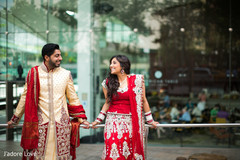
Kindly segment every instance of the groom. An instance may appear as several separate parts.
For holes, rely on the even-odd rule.
[[[58,44],[48,43],[42,47],[42,53],[43,63],[39,66],[33,67],[28,73],[24,90],[15,112],[8,124],[9,128],[18,123],[24,113],[25,113],[22,134],[21,145],[24,149],[23,160],[30,156],[30,159],[70,159],[70,152],[74,159],[76,158],[75,149],[79,145],[78,128],[80,123],[87,125],[83,128],[89,128],[89,123],[85,114],[85,110],[83,108],[75,91],[71,73],[67,70],[60,67],[62,59],[61,52]],[[70,123],[69,116],[74,118]]]

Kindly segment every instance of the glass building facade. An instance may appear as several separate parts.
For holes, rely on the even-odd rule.
[[[23,81],[31,67],[42,64],[41,47],[47,43],[59,43],[63,59],[61,66],[71,71],[78,96],[85,108],[89,122],[94,121],[104,102],[101,83],[109,73],[109,59],[114,55],[122,54],[128,56],[131,62],[131,72],[137,74],[143,74],[145,78],[146,92],[148,101],[156,120],[163,123],[173,123],[170,113],[172,107],[176,104],[179,111],[186,106],[189,100],[191,101],[189,109],[190,114],[193,109],[193,103],[199,108],[203,107],[200,121],[193,120],[189,123],[216,123],[215,116],[210,114],[215,105],[219,110],[226,110],[229,116],[225,122],[234,123],[240,121],[240,39],[239,2],[230,0],[122,0],[11,0],[0,0],[0,80],[1,118],[1,123],[5,123],[4,115],[6,114],[5,104],[6,94],[6,81]],[[171,137],[183,131],[179,128],[169,130],[172,134],[164,135],[165,132],[160,130],[164,139],[160,140],[159,134],[150,129],[149,143],[166,144],[174,145],[181,143],[177,140],[170,141]],[[189,131],[192,137],[206,135],[203,139],[208,142],[207,135],[213,135],[215,131],[209,129]],[[82,131],[81,137],[93,136],[102,133],[101,129],[95,130]],[[22,86],[17,86],[13,93],[17,98],[22,92]],[[186,140],[185,145],[197,145],[193,139]],[[201,97],[203,93],[206,97],[206,103],[201,106]],[[240,147],[239,140],[235,139],[233,146]],[[162,118],[164,108],[168,108],[166,117]],[[223,146],[229,145],[229,141],[222,143]],[[235,127],[231,133],[239,132]]]

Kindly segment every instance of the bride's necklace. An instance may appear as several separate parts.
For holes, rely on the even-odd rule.
[[[121,87],[124,83],[125,85],[125,83],[127,79],[127,76],[122,82],[119,82],[120,84]]]

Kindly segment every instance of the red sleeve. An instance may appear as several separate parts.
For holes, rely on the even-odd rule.
[[[85,110],[84,110],[82,105],[74,106],[72,106],[68,104],[68,108],[69,114],[71,117],[78,118],[87,119],[86,115],[85,114]]]

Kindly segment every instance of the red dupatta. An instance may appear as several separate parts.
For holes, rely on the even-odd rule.
[[[82,105],[76,106],[72,106],[68,104],[68,107],[69,115],[75,119],[71,120],[71,129],[70,146],[70,155],[72,156],[72,160],[75,160],[76,158],[76,148],[80,146],[79,132],[80,122],[79,123],[78,118],[82,118],[83,120],[87,120],[87,118],[85,114],[85,111]]]
[[[130,76],[128,79],[129,94],[130,98],[131,110],[132,117],[133,139],[133,153],[134,159],[139,160],[145,160],[144,153],[144,133],[145,131],[144,126],[144,122],[142,114],[143,102],[143,85],[144,80],[142,75],[130,75]]]
[[[39,96],[40,86],[38,71],[38,66],[32,67],[28,74],[27,79],[27,89],[25,107],[25,111],[23,129],[22,127],[21,147],[25,150],[37,149],[38,145],[39,134],[38,127],[38,116],[37,112],[38,106],[38,100]]]

